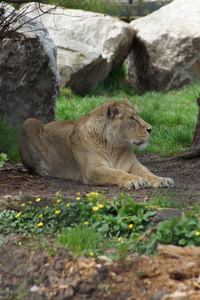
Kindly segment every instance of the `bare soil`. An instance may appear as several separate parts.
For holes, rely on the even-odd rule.
[[[113,262],[102,256],[96,259],[79,257],[75,259],[62,247],[58,248],[56,252],[51,255],[47,249],[37,249],[31,247],[27,237],[10,234],[0,247],[0,299],[21,299],[25,300],[54,299],[148,299],[156,300],[181,299],[200,299],[200,247],[184,248],[158,245],[158,256],[128,256],[125,260]],[[116,187],[94,187],[86,186],[81,183],[30,174],[21,163],[13,164],[8,162],[0,171],[0,209],[10,208],[19,210],[19,203],[33,196],[42,198],[45,206],[59,189],[66,200],[71,200],[76,197],[76,193],[80,192],[82,197],[88,193],[94,191],[105,193],[109,199],[121,192],[126,193],[127,191],[121,190]],[[156,174],[174,179],[176,186],[172,189],[157,189],[133,190],[128,193],[136,201],[145,203],[159,197],[170,199],[175,203],[186,205],[199,204],[200,196],[200,169],[196,169],[199,158],[187,160],[171,161],[159,163],[153,163],[155,156],[141,156],[139,158],[141,162],[148,161],[145,165]],[[16,246],[16,240],[22,241],[22,247]],[[49,247],[54,242],[49,239]]]

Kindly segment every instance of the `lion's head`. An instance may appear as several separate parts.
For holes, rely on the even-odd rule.
[[[118,101],[112,101],[108,107],[107,114],[109,118],[110,122],[110,137],[115,144],[121,145],[121,147],[126,146],[131,144],[131,145],[140,149],[145,148],[148,142],[150,134],[152,127],[147,123],[140,117],[139,117],[137,109],[131,106],[131,104],[126,98],[121,101],[117,102]]]

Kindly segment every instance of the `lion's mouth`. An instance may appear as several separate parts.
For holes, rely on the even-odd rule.
[[[142,140],[141,142],[134,142],[133,145],[137,147],[141,146],[143,144]]]
[[[133,146],[140,149],[141,150],[145,148],[147,146],[148,142],[149,141],[143,142],[145,141],[141,141],[139,142],[135,142],[134,141]]]

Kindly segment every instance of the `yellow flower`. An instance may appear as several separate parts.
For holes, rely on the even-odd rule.
[[[34,231],[34,229],[31,229],[32,234]]]
[[[93,207],[93,211],[98,211],[99,209],[97,206],[95,207]]]
[[[20,242],[18,242],[19,247],[22,243]]]
[[[43,226],[43,222],[39,222],[37,225],[38,227],[42,227]]]
[[[88,222],[84,222],[85,225],[88,225],[90,223]]]
[[[56,210],[55,213],[56,214],[60,214],[60,210]]]
[[[27,204],[23,203],[22,202],[21,206],[25,206]]]
[[[77,197],[76,200],[78,201],[82,198],[79,197]]]
[[[80,192],[79,192],[75,195],[79,196],[80,194]]]
[[[58,234],[57,237],[60,238],[60,234]]]
[[[90,197],[90,194],[86,194],[86,197]]]
[[[32,201],[27,202],[30,204],[32,204]]]
[[[19,213],[14,216],[17,218],[22,214],[20,213]]]
[[[94,196],[92,195],[98,196],[100,194],[97,192],[91,192],[90,195],[91,195]]]
[[[49,207],[50,206],[46,206],[47,210]]]
[[[121,242],[122,238],[123,237],[118,238],[117,242],[118,241],[119,242]]]
[[[59,203],[61,200],[58,199],[56,202]]]
[[[195,235],[198,236],[200,235],[200,232],[196,232]]]
[[[89,255],[92,256],[95,254],[92,252],[91,251]]]
[[[39,202],[41,201],[41,198],[38,198],[34,201]]]
[[[121,240],[121,244],[124,244],[123,240],[122,242]]]
[[[133,228],[133,224],[129,224],[129,227],[130,229]]]
[[[37,217],[41,218],[43,215],[44,214],[41,214]]]
[[[70,207],[70,206],[69,202],[67,205],[66,203],[66,207]]]
[[[100,209],[104,207],[104,205],[100,204],[98,206],[99,210]]]

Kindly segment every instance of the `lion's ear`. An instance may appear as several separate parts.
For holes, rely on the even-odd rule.
[[[130,106],[131,106],[131,105],[130,101],[126,98],[125,98],[121,101],[124,103]]]
[[[110,104],[108,108],[107,113],[108,117],[112,119],[116,117],[121,117],[121,116],[123,113],[124,108],[123,105],[122,106],[119,102],[115,102],[111,104]]]

